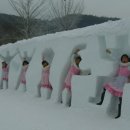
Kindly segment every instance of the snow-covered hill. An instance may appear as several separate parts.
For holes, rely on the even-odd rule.
[[[90,97],[99,98],[98,92],[103,82],[113,71],[115,65],[115,61],[110,58],[105,52],[106,48],[112,48],[114,55],[118,58],[124,53],[128,53],[130,57],[130,20],[119,20],[121,21],[114,22],[110,21],[106,23],[99,25],[91,26],[86,28],[73,30],[59,33],[51,34],[44,36],[34,38],[27,40],[20,41],[14,44],[10,44],[0,47],[0,54],[5,55],[8,49],[12,55],[19,47],[21,52],[27,51],[30,56],[34,49],[35,49],[34,55],[27,72],[27,92],[23,94],[20,90],[16,91],[14,90],[20,70],[21,66],[21,62],[19,56],[16,56],[11,63],[10,67],[9,84],[9,90],[0,90],[0,100],[1,104],[0,119],[1,123],[0,128],[2,130],[39,130],[43,129],[48,130],[73,130],[71,129],[80,130],[110,130],[108,129],[117,130],[123,130],[121,129],[129,130],[130,124],[129,126],[130,112],[129,108],[130,106],[130,97],[129,93],[130,91],[129,84],[125,85],[125,90],[123,100],[122,116],[117,120],[114,119],[109,115],[106,112],[110,105],[108,105],[110,101],[110,94],[107,94],[104,103],[101,107],[90,103],[89,101]],[[81,49],[80,53],[83,59],[80,65],[81,68],[84,69],[90,68],[92,74],[88,76],[74,76],[72,82],[72,108],[67,108],[63,105],[57,103],[57,101],[60,101],[61,96],[61,92],[64,82],[65,76],[70,64],[70,57],[72,53],[75,48],[79,48]],[[54,54],[53,60],[51,64],[51,68],[50,81],[53,87],[52,97],[48,102],[43,98],[40,99],[36,97],[37,91],[37,84],[39,83],[41,76],[41,70],[42,68],[41,63],[42,59],[41,56],[48,48],[53,50]],[[23,87],[21,85],[20,89]]]

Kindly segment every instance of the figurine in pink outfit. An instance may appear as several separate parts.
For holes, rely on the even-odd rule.
[[[79,66],[80,63],[82,59],[80,55],[77,53],[81,50],[78,49],[76,50],[75,51],[71,58],[71,65],[65,80],[64,85],[64,90],[68,91],[67,92],[66,99],[67,97],[65,105],[66,104],[67,106],[71,106],[71,96],[72,98],[71,89],[72,89],[71,86],[72,88],[71,81],[73,76],[76,75],[90,75],[91,71],[90,73],[90,70],[81,70]]]
[[[18,49],[19,53],[19,56],[22,61],[22,66],[20,74],[15,88],[17,90],[19,87],[21,83],[23,86],[23,90],[26,91],[27,90],[26,85],[26,73],[29,67],[29,63],[30,63],[34,54],[35,49],[30,57],[29,55],[28,57],[27,51],[24,51],[24,53],[23,57]]]
[[[116,73],[114,81],[106,83],[103,86],[103,91],[101,95],[101,100],[98,104],[97,102],[97,105],[102,105],[105,95],[106,90],[114,96],[118,97],[119,99],[118,109],[118,113],[116,117],[114,118],[119,118],[121,115],[121,111],[122,101],[123,91],[125,84],[126,83],[127,83],[130,77],[130,70],[128,69],[129,63],[129,58],[127,54],[125,54],[121,56],[121,61]],[[111,53],[110,49],[109,51],[107,50],[108,53]]]
[[[3,81],[5,81],[6,85],[6,89],[8,89],[8,77],[9,71],[9,67],[7,63],[3,61],[2,64],[2,80],[1,78],[2,85],[1,85],[3,89]]]
[[[52,91],[52,89],[53,89],[49,80],[50,72],[50,67],[49,63],[45,60],[43,58],[42,64],[43,68],[42,71],[41,78],[40,82],[37,87],[38,89],[38,97],[41,97],[41,88],[44,89],[48,90],[47,91],[47,97],[45,98],[50,99]]]
[[[9,67],[12,60],[18,53],[18,51],[17,51],[11,56],[9,51],[7,51],[5,56],[4,56],[0,54],[0,57],[3,62],[2,63],[2,74],[1,78],[0,89],[3,89],[3,83],[4,81],[6,85],[6,89],[8,89],[8,85],[9,75],[9,71],[10,67]]]

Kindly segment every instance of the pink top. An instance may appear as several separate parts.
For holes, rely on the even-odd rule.
[[[69,89],[71,92],[71,80],[73,75],[80,75],[80,71],[79,67],[77,67],[74,63],[70,68],[66,78],[65,81],[65,88]]]
[[[41,87],[52,89],[52,87],[49,80],[50,70],[50,66],[45,67],[42,71],[41,82],[40,80]]]
[[[120,66],[117,71],[117,75],[114,81],[107,83],[104,84],[103,87],[108,90],[111,94],[118,97],[122,97],[123,93],[123,90],[126,82],[127,84],[128,80],[128,76],[130,76],[130,69],[129,71],[128,66]]]
[[[8,81],[9,68],[8,64],[7,67],[2,67],[2,79]]]
[[[22,70],[20,76],[20,82],[24,84],[26,84],[26,74],[28,67],[28,65],[26,65],[22,67]]]
[[[117,71],[118,76],[122,76],[126,77],[130,76],[130,69],[129,71],[128,66],[123,66],[125,67],[121,66],[120,66]]]

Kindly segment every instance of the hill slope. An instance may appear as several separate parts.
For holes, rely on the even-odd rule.
[[[20,17],[12,15],[2,14],[0,14],[0,45],[9,43],[10,42],[15,42],[20,39],[23,39],[22,33],[19,31],[22,30],[24,26],[23,25],[21,22],[22,21]],[[33,30],[34,30],[33,33],[34,33],[32,37],[42,35],[44,34],[58,32],[59,30],[55,24],[54,21],[54,19],[49,21],[47,20],[39,20],[37,19],[33,22],[36,24]],[[76,22],[75,28],[80,28],[96,24],[99,24],[105,22],[109,20],[118,20],[118,18],[112,18],[102,17],[98,17],[90,15],[82,15],[80,16],[73,16],[76,17],[80,17],[80,20],[77,24]],[[71,16],[69,16],[70,18],[71,20]]]

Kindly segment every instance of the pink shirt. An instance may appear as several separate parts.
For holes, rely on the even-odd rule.
[[[50,70],[50,66],[45,67],[42,71],[41,82],[40,81],[41,87],[52,89],[52,87],[49,80]]]
[[[24,84],[26,84],[26,74],[28,67],[28,65],[26,65],[22,67],[22,70],[20,76],[20,82]]]
[[[79,67],[77,67],[74,63],[70,68],[66,78],[65,81],[65,88],[68,88],[71,92],[71,80],[73,75],[80,75],[80,71]]]
[[[129,71],[128,66],[122,67],[124,66],[120,66],[117,71],[118,76],[122,76],[126,77],[130,76],[130,69]]]
[[[8,81],[9,68],[8,64],[7,67],[2,67],[2,79]]]

